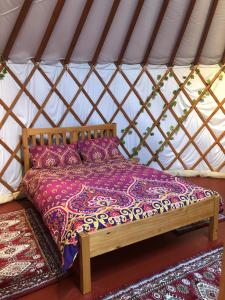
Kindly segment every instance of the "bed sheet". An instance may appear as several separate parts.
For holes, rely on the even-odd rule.
[[[103,163],[88,163],[79,165],[75,167],[44,169],[30,169],[26,174],[22,182],[22,186],[23,190],[34,205],[41,214],[45,223],[58,246],[61,252],[63,269],[66,270],[71,266],[79,250],[78,237],[79,232],[86,232],[96,230],[145,218],[195,203],[218,194],[214,191],[186,182],[182,179],[152,168],[126,160],[113,160]]]

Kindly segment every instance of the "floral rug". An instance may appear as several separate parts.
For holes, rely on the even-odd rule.
[[[182,234],[183,234],[190,231],[198,229],[209,225],[209,220],[207,219],[202,221],[201,221],[185,226],[182,227],[175,230],[175,233],[179,235]],[[221,212],[218,216],[218,221],[220,222],[224,222],[225,220],[225,216],[224,212]]]
[[[20,296],[34,291],[35,290],[45,286],[63,276],[61,269],[61,263],[59,257],[57,248],[45,228],[39,215],[31,208],[25,210],[21,210],[0,215],[0,299],[14,299]]]
[[[144,300],[151,299],[176,300],[213,300],[217,299],[221,268],[221,264],[223,251],[223,247],[220,247],[201,254],[189,260],[187,260],[175,266],[170,268],[163,272],[142,280],[134,284],[103,297],[104,300],[129,300],[140,299]]]

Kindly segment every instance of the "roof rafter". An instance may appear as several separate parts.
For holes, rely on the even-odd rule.
[[[80,35],[83,27],[89,14],[89,13],[94,1],[92,0],[87,0],[81,15],[77,26],[75,30],[75,32],[73,38],[67,51],[65,58],[62,63],[64,64],[68,64],[73,53],[74,49],[76,45]]]
[[[174,63],[175,58],[181,43],[183,37],[187,27],[189,21],[193,10],[196,3],[196,0],[190,0],[190,1],[185,17],[179,33],[174,47],[171,55],[169,61],[168,66],[172,66]]]
[[[210,27],[215,13],[218,2],[218,0],[212,0],[212,4],[210,6],[209,11],[205,24],[203,31],[198,47],[193,63],[195,65],[199,63],[199,61],[204,45],[207,38]]]
[[[99,57],[99,55],[101,51],[105,41],[110,28],[116,13],[116,12],[121,0],[114,0],[113,3],[112,7],[109,14],[108,18],[103,31],[97,47],[94,54],[92,59],[91,62],[92,65],[95,65]]]
[[[132,18],[127,34],[122,47],[119,55],[117,60],[117,64],[120,65],[122,61],[124,55],[128,46],[129,42],[133,32],[139,16],[144,3],[144,0],[139,0]]]
[[[2,60],[8,60],[9,55],[12,48],[16,40],[18,34],[25,20],[32,3],[33,2],[29,0],[25,0],[20,11],[14,26],[12,30],[8,40],[2,54]]]
[[[51,17],[45,32],[41,42],[34,58],[34,61],[40,61],[41,58],[45,50],[49,40],[53,31],[57,21],[59,17],[63,7],[65,3],[65,0],[58,0],[56,5],[54,9]]]
[[[158,17],[156,22],[150,39],[144,56],[142,64],[143,65],[147,64],[150,53],[152,49],[158,33],[163,19],[167,8],[169,3],[169,0],[163,0],[163,1]]]

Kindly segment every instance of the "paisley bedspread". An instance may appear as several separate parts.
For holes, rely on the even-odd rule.
[[[195,203],[217,194],[216,192],[188,183],[179,178],[168,174],[139,164],[135,164],[130,161],[120,159],[109,161],[103,164],[95,163],[82,164],[75,167],[44,169],[30,169],[26,174],[22,183],[23,190],[41,214],[45,223],[49,229],[62,254],[62,263],[64,270],[67,270],[72,264],[78,252],[78,233],[83,232],[96,230],[144,218]]]

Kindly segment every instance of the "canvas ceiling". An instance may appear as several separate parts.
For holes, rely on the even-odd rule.
[[[34,0],[20,29],[8,57],[12,62],[25,62],[29,59],[34,57],[42,39],[57,2],[56,0]],[[48,63],[53,63],[65,57],[84,8],[86,1],[82,0],[66,0],[61,10],[42,56],[42,60]],[[167,7],[147,62],[154,64],[168,64],[178,36],[189,6],[190,0],[170,0]],[[82,27],[76,46],[73,50],[71,57],[71,62],[91,62],[111,10],[114,0],[95,0]],[[137,63],[142,63],[149,40],[152,34],[164,0],[145,0],[123,56],[122,62],[130,64]],[[134,0],[121,0],[119,4],[103,45],[98,57],[98,63],[104,63],[117,62],[118,57],[130,26],[138,1]],[[178,65],[188,65],[193,63],[210,11],[213,0],[197,0],[195,4],[175,58],[174,63]],[[219,0],[198,62],[202,64],[215,64],[221,62],[224,56],[225,44],[225,0]],[[0,2],[0,55],[3,52],[21,9],[25,0],[5,0]]]

